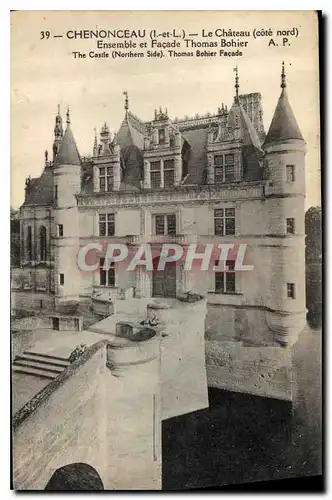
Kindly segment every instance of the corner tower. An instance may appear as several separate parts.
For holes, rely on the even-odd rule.
[[[269,259],[271,267],[270,278],[267,297],[267,316],[269,327],[274,333],[274,340],[283,345],[293,345],[306,322],[305,291],[305,233],[304,226],[305,204],[305,163],[306,145],[289,102],[286,86],[286,77],[284,63],[282,63],[281,84],[281,92],[268,133],[263,146],[265,153],[264,174],[267,181],[266,194],[267,232]]]
[[[67,111],[66,130],[54,161],[53,170],[54,218],[54,226],[53,233],[55,266],[54,270],[55,274],[54,279],[55,303],[57,308],[62,303],[67,302],[78,301],[79,297],[80,283],[80,275],[77,263],[77,257],[79,246],[79,217],[76,196],[81,191],[81,160],[71,128],[70,121],[69,108]]]

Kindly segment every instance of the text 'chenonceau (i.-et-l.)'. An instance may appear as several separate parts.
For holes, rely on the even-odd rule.
[[[267,47],[291,46],[299,35],[299,29],[295,26],[291,28],[273,30],[269,28],[259,28],[252,30],[239,30],[231,28],[221,28],[209,29],[203,28],[194,33],[188,32],[180,28],[173,28],[163,31],[140,29],[87,30],[73,29],[69,30],[64,33],[53,33],[49,31],[40,32],[40,38],[46,41],[52,38],[65,39],[73,43],[84,40],[88,46],[86,50],[72,48],[70,55],[75,59],[117,59],[140,58],[219,58],[242,57],[249,46],[254,43],[262,43]]]

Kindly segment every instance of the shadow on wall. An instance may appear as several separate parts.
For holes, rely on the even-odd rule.
[[[104,490],[104,486],[100,477],[96,470],[90,465],[83,463],[74,463],[62,467],[56,470],[46,485],[45,490],[50,491],[77,491]]]

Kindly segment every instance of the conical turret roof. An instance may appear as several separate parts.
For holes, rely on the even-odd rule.
[[[283,63],[281,79],[281,85],[282,91],[278,101],[270,127],[264,143],[265,145],[277,142],[282,142],[293,139],[305,141],[304,140],[289,102],[286,87],[286,77]]]
[[[57,165],[81,165],[81,161],[80,157],[74,137],[71,128],[69,118],[69,113],[68,116],[67,123],[67,127],[54,162]]]

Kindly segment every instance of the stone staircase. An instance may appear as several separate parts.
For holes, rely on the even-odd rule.
[[[62,371],[68,367],[70,363],[68,359],[50,355],[48,354],[43,354],[30,351],[25,351],[21,354],[16,356],[12,364],[13,372],[30,376],[37,377],[40,379],[54,380]]]

